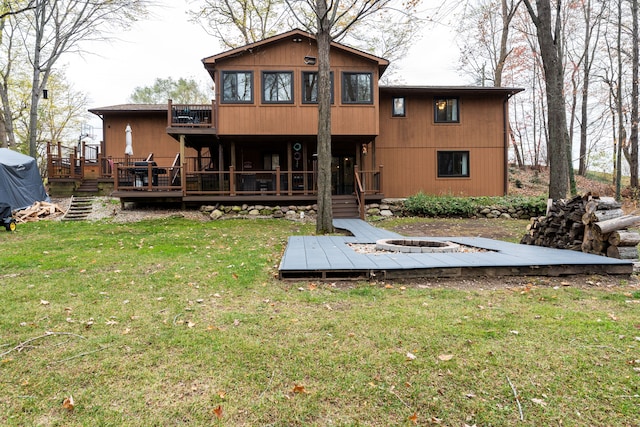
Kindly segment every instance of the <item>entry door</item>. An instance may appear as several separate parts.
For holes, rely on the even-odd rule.
[[[355,156],[332,156],[332,194],[339,195],[349,195],[354,193],[354,172]]]

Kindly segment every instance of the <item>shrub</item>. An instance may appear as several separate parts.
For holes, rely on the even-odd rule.
[[[493,209],[504,211],[514,210],[518,211],[522,210],[534,216],[541,215],[546,211],[546,198],[542,196],[533,197],[517,196],[493,197],[469,197],[441,196],[427,195],[421,192],[406,199],[404,204],[405,212],[410,215],[434,217],[470,217],[475,215],[479,211],[487,207]]]

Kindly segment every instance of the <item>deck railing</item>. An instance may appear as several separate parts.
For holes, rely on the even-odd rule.
[[[168,102],[168,127],[215,128],[217,112],[214,100],[209,104],[176,104],[170,99]]]
[[[147,161],[141,161],[136,164],[125,165],[115,164],[114,175],[114,191],[130,191],[134,192],[147,191],[161,192],[166,191],[182,191],[182,180],[174,178],[181,176],[181,167],[176,166],[168,168],[156,166],[155,162]]]
[[[226,171],[188,171],[186,179],[186,195],[222,195],[226,196],[259,195],[291,196],[296,195],[317,195],[316,178],[316,173],[312,171],[281,171],[279,167],[274,170],[266,170],[238,171],[231,167]]]

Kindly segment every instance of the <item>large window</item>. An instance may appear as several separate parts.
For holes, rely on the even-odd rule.
[[[250,71],[222,71],[222,85],[223,89],[222,94],[222,103],[253,103],[253,73]]]
[[[263,102],[268,103],[293,103],[293,76],[292,72],[263,72],[262,76],[263,96]]]
[[[435,98],[434,103],[434,110],[435,114],[434,119],[436,123],[455,123],[459,122],[459,103],[457,98]]]
[[[360,104],[373,102],[373,88],[372,73],[352,73],[346,72],[342,74],[342,103],[358,103]]]
[[[469,151],[438,151],[437,156],[437,161],[438,177],[469,177]]]
[[[303,89],[302,103],[318,103],[318,72],[302,72],[303,82]],[[334,101],[334,94],[333,72],[330,73],[331,99],[331,103],[335,102]]]

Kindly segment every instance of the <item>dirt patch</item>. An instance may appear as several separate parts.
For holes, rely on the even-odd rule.
[[[481,237],[499,240],[511,240],[526,233],[526,226],[523,221],[502,220],[492,219],[462,219],[426,219],[422,220],[418,219],[414,222],[391,228],[392,231],[405,236],[438,237]],[[521,235],[519,231],[521,228]]]

